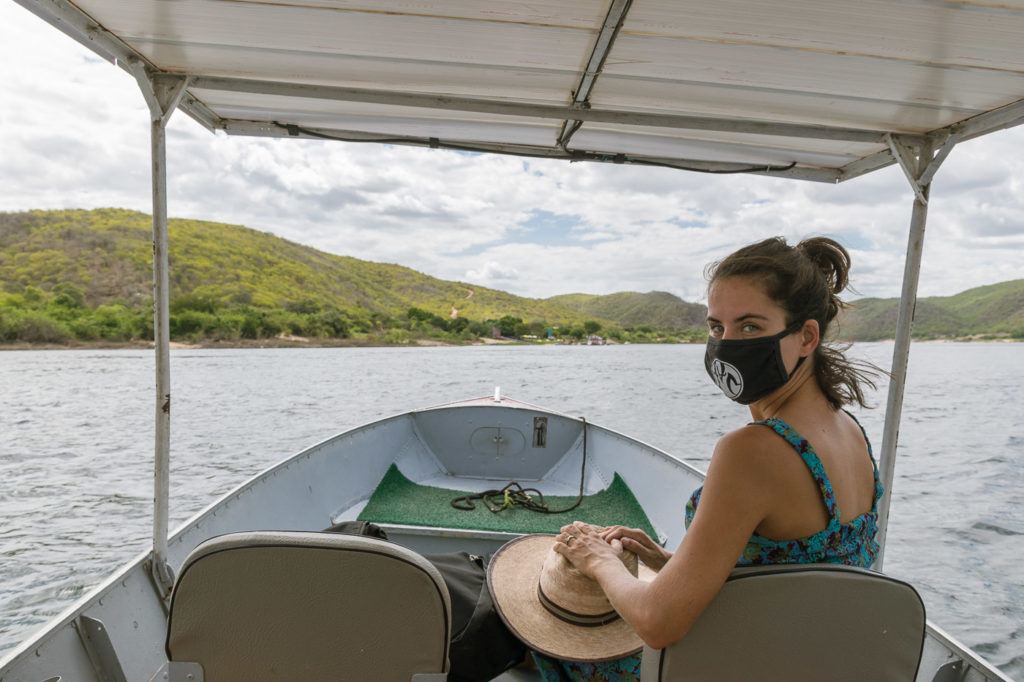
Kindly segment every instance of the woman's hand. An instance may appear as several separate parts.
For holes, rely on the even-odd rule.
[[[607,541],[601,536],[604,528],[577,521],[561,528],[554,550],[564,556],[582,573],[588,577],[596,580],[596,568],[602,561],[613,560],[621,565],[619,557],[623,550],[623,545],[619,540]]]
[[[660,571],[671,557],[672,553],[666,550],[653,540],[643,530],[616,525],[606,528],[599,533],[601,538],[610,543],[615,542],[620,543],[623,549],[634,552],[643,563],[655,571]]]

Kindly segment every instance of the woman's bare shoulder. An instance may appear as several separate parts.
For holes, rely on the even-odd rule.
[[[738,469],[747,474],[759,475],[764,470],[774,471],[777,457],[785,457],[792,453],[792,447],[770,429],[758,424],[749,424],[724,434],[717,443],[712,456],[712,465],[717,464],[719,468]]]
[[[715,447],[715,452],[746,453],[776,449],[780,445],[785,445],[785,441],[778,436],[772,429],[762,424],[751,423],[727,433],[720,438]]]

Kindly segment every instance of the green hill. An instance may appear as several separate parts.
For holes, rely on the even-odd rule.
[[[669,293],[656,291],[647,293],[623,292],[608,295],[570,294],[551,297],[547,300],[576,310],[589,317],[607,320],[612,320],[625,327],[647,326],[665,329],[691,329],[704,327],[707,309],[703,305],[686,302]]]
[[[367,337],[371,343],[401,343],[428,335],[451,342],[491,335],[496,328],[505,336],[544,335],[550,327],[560,336],[577,338],[598,327],[602,336],[631,341],[703,341],[706,306],[686,302],[667,292],[621,292],[609,295],[571,294],[542,299],[525,298],[468,283],[439,280],[402,266],[334,255],[241,226],[173,218],[168,222],[171,299],[171,335],[176,340],[264,339],[286,335],[327,338]],[[0,342],[132,341],[152,338],[151,218],[146,214],[120,209],[0,212]],[[950,297],[923,298],[918,301],[915,338],[998,336],[1024,338],[1024,279],[975,289]],[[897,299],[861,299],[841,319],[840,337],[845,340],[876,340],[894,337]]]
[[[576,311],[553,304],[464,283],[439,280],[398,265],[371,262],[326,253],[266,233],[239,226],[201,221],[174,219],[168,220],[171,300],[188,295],[224,305],[239,304],[269,307],[327,307],[388,315],[404,314],[412,305],[448,318],[457,309],[457,315],[479,320],[511,315],[525,319],[540,317],[555,323],[581,323],[584,317]],[[94,306],[117,301],[136,303],[152,297],[152,236],[150,215],[121,209],[42,211],[0,214],[0,288],[14,294],[29,285],[48,291],[62,281],[84,291],[86,305]]]
[[[919,339],[1001,337],[1024,339],[1024,279],[975,288],[949,297],[925,297],[918,299],[912,336]],[[853,341],[868,341],[894,338],[899,302],[896,298],[885,299],[867,298],[856,301],[852,310],[844,312],[840,320],[840,338]]]
[[[579,339],[585,328],[599,327],[607,334],[641,321],[653,328],[677,328],[675,323],[649,320],[632,312],[621,325],[616,308],[587,310],[555,300],[530,299],[473,284],[436,279],[402,266],[334,255],[241,226],[193,220],[168,220],[172,338],[177,340],[262,339],[283,335],[330,337],[376,334],[375,342],[394,343],[424,336],[472,338],[491,335],[496,328],[505,336],[544,335],[549,327]],[[0,342],[38,342],[142,340],[152,337],[151,218],[147,214],[121,209],[0,212]],[[625,340],[648,340],[635,336]]]

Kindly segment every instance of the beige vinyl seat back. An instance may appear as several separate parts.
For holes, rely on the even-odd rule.
[[[914,682],[920,662],[926,630],[924,605],[914,587],[874,571],[846,566],[814,564],[810,565],[782,565],[735,569],[725,585],[683,639],[661,650],[643,649],[641,682],[730,682],[743,680],[806,682]]]
[[[407,548],[375,538],[313,532],[251,531],[220,536],[201,543],[186,559],[174,586],[165,648],[172,668],[199,664],[204,682],[236,680],[340,680],[394,682],[444,680],[447,676],[451,618],[449,595],[441,575],[425,558]]]

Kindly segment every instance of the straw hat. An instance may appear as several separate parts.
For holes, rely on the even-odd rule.
[[[558,659],[585,662],[596,662],[613,660],[639,652],[644,644],[632,627],[615,612],[599,584],[581,573],[562,555],[554,551],[555,535],[526,535],[506,543],[492,558],[487,567],[488,586],[500,617],[519,639],[538,652]],[[638,562],[635,553],[623,551],[623,562],[633,575],[647,581],[652,580],[655,572]]]

